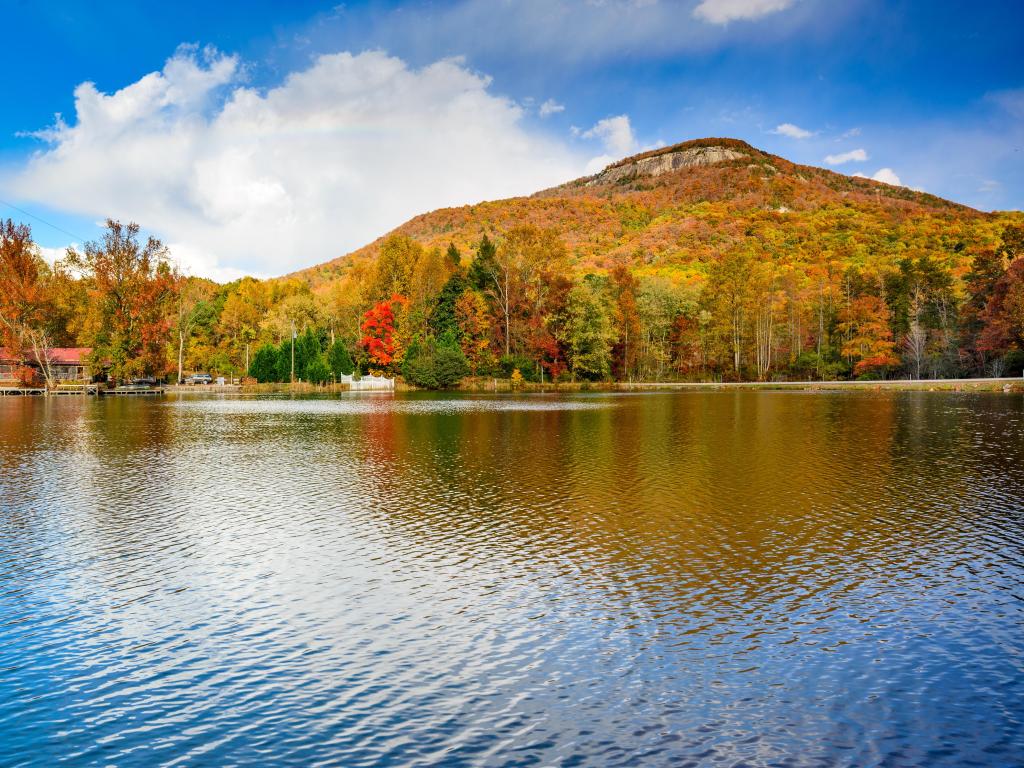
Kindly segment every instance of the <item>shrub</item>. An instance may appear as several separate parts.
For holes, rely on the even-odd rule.
[[[1003,368],[1003,376],[1020,376],[1024,370],[1024,350],[1011,350],[1002,358]]]
[[[407,349],[403,362],[402,373],[406,381],[416,386],[428,389],[446,389],[455,385],[469,373],[469,366],[461,349],[453,343],[439,343],[433,337],[423,341],[417,340]]]
[[[324,383],[330,379],[332,374],[331,368],[323,355],[319,355],[307,363],[305,371],[306,380],[311,383],[318,384]]]
[[[539,381],[539,373],[537,369],[537,364],[532,359],[519,355],[506,355],[499,360],[498,367],[502,377],[507,378],[511,378],[514,370],[518,370],[522,378],[527,381],[534,382]]]
[[[457,385],[460,380],[469,373],[469,367],[463,352],[458,346],[448,346],[442,345],[437,348],[434,355],[434,365],[436,378],[440,388],[445,389]]]

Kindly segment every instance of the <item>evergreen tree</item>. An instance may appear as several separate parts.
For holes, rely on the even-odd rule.
[[[446,256],[451,266],[457,269],[461,268],[461,255],[454,243],[450,243],[446,252]]]
[[[497,271],[497,248],[484,233],[480,242],[477,253],[471,263],[467,275],[469,282],[475,289],[483,291],[489,288],[492,280],[491,275]]]
[[[260,383],[266,383],[280,380],[278,376],[279,356],[278,350],[274,345],[268,344],[259,348],[252,359],[248,373]]]
[[[466,278],[461,272],[457,271],[451,275],[442,288],[430,317],[429,324],[431,331],[438,337],[459,331],[458,318],[456,308],[459,300],[468,288],[469,284]]]
[[[296,340],[295,355],[295,366],[296,378],[306,381],[310,380],[310,366],[321,357],[321,347],[319,337],[312,328],[307,328],[305,332],[299,335]],[[328,377],[331,372],[328,367]]]
[[[330,369],[337,378],[343,375],[351,375],[354,370],[354,364],[351,356],[346,346],[340,341],[336,341],[329,349],[327,353],[327,361]]]
[[[332,372],[327,360],[323,354],[318,354],[312,359],[308,361],[305,367],[305,380],[314,384],[322,384],[331,379]]]
[[[278,351],[277,367],[276,372],[276,381],[281,382],[290,382],[292,367],[293,342],[291,338],[286,338],[281,344]]]

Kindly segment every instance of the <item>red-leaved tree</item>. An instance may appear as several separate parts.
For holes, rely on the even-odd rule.
[[[363,334],[360,344],[366,352],[370,362],[385,368],[396,362],[400,352],[395,336],[395,310],[397,305],[403,306],[409,302],[403,295],[394,294],[390,300],[378,302],[365,313],[360,327]]]

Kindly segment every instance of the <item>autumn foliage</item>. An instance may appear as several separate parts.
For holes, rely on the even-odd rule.
[[[385,369],[400,359],[401,350],[395,339],[395,309],[407,305],[409,301],[403,296],[395,294],[388,300],[378,302],[364,313],[360,328],[363,333],[360,343],[371,363]]]
[[[629,171],[636,158],[617,163],[613,173],[581,179],[535,195],[427,212],[357,252],[300,273],[272,280],[246,278],[223,285],[177,275],[161,243],[142,239],[137,227],[109,222],[105,237],[50,268],[39,259],[26,229],[7,223],[0,266],[0,332],[8,345],[31,345],[32,334],[55,345],[92,346],[118,376],[183,369],[244,373],[247,366],[260,381],[291,380],[293,336],[297,338],[295,377],[318,381],[354,368],[399,373],[410,349],[419,380],[429,381],[438,360],[451,358],[472,375],[530,380],[780,380],[893,377],[949,377],[1019,373],[1024,362],[1024,214],[983,213],[913,190],[797,165],[734,140],[710,139],[652,151],[651,156],[706,147],[727,148],[732,158],[651,176]]]

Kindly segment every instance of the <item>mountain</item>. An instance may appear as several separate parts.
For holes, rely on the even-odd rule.
[[[464,254],[470,255],[484,233],[495,239],[514,226],[531,225],[554,229],[566,244],[578,270],[604,270],[621,260],[646,270],[689,271],[695,262],[767,228],[789,234],[786,238],[836,245],[836,236],[854,246],[879,240],[881,244],[921,242],[930,233],[964,238],[960,249],[992,239],[1004,215],[984,213],[926,193],[791,162],[733,138],[707,138],[683,142],[623,159],[596,174],[527,196],[435,210],[418,216],[358,251],[294,274],[317,288],[335,280],[355,264],[374,259],[387,235],[403,234],[426,246],[445,248],[452,242]]]

